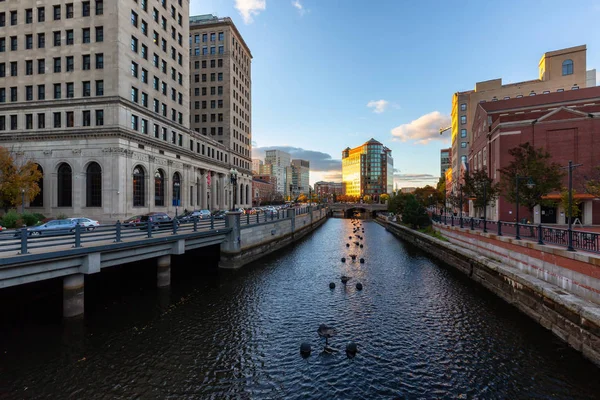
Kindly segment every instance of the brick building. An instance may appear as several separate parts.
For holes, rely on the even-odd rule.
[[[252,196],[253,194],[252,202],[253,206],[258,206],[266,204],[272,202],[276,193],[276,184],[270,181],[261,179],[254,177],[252,181]]]
[[[600,202],[584,192],[583,184],[587,177],[593,175],[593,169],[600,164],[600,87],[566,91],[478,104],[472,128],[473,141],[469,154],[469,164],[472,170],[484,169],[498,183],[501,177],[498,169],[505,167],[513,160],[507,151],[527,141],[537,148],[542,147],[552,155],[552,161],[566,166],[570,159],[575,164],[583,164],[573,172],[573,186],[581,203],[582,212],[580,219],[583,224],[600,224]],[[565,214],[559,204],[560,193],[550,193],[547,198],[557,200],[555,207],[545,207],[535,206],[533,222],[548,224],[555,223],[562,224],[566,223]],[[515,217],[515,206],[501,196],[488,211],[490,218],[506,221],[513,221]],[[525,217],[531,218],[527,209],[523,208],[518,211]],[[568,184],[566,176],[563,183],[566,188]],[[475,214],[471,206],[471,215]]]

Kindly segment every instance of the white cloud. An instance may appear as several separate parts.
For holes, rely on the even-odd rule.
[[[389,105],[388,101],[381,99],[383,100],[379,100],[375,101],[374,100],[370,101],[367,105],[368,108],[373,108],[374,112],[379,114],[384,112]]]
[[[306,11],[300,1],[301,0],[293,0],[292,3],[293,6],[297,9],[301,16],[303,16],[304,15]]]
[[[246,24],[253,22],[253,16],[257,16],[260,12],[266,10],[266,0],[235,0],[235,7],[239,12],[242,16]]]
[[[407,124],[403,124],[395,128],[391,131],[393,137],[403,142],[409,141],[413,141],[418,144],[428,144],[430,141],[435,140],[448,141],[447,135],[441,136],[438,129],[450,126],[451,120],[450,116],[444,115],[437,111],[435,111],[424,115],[415,120],[414,120]]]

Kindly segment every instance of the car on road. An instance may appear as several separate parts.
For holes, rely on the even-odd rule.
[[[129,227],[133,227],[137,226],[140,222],[142,215],[137,215],[129,218],[124,221],[123,220],[123,225]]]
[[[87,218],[69,218],[74,221],[82,227],[83,227],[88,231],[92,231],[97,227],[100,225],[98,221]]]
[[[54,235],[74,233],[77,225],[77,222],[71,219],[61,219],[59,220],[52,220],[45,223],[41,225],[35,227],[27,228],[27,232],[29,236]],[[20,236],[20,229],[15,232],[15,237]]]
[[[163,229],[167,229],[172,227],[173,223],[171,218],[165,213],[161,212],[153,212],[141,216],[140,221],[137,225],[140,230],[146,230],[148,225],[146,224],[151,224],[153,230]]]
[[[227,214],[227,211],[221,210],[216,212],[213,215],[214,219],[224,219],[226,214]]]

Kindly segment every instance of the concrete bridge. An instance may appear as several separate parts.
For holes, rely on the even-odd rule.
[[[387,204],[373,204],[351,203],[333,203],[329,207],[334,217],[348,218],[352,217],[356,213],[362,213],[372,218],[376,217],[378,212],[383,212],[387,211]]]
[[[150,225],[129,227],[120,224],[101,226],[90,232],[79,226],[72,232],[64,232],[60,235],[53,235],[29,236],[27,231],[10,231],[0,233],[0,289],[56,278],[63,278],[63,315],[70,318],[84,313],[84,289],[85,275],[99,273],[105,268],[146,260],[156,265],[157,287],[169,287],[171,280],[171,255],[181,255],[186,252],[209,246],[219,245],[221,249],[220,267],[237,268],[286,245],[306,234],[325,220],[328,210],[321,206],[289,209],[276,214],[246,217],[237,212],[228,213],[224,220],[199,220],[182,224],[175,223],[159,227]]]

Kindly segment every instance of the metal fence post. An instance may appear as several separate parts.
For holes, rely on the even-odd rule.
[[[474,230],[474,219],[475,218],[471,217],[471,225],[470,229],[473,230]]]
[[[173,233],[172,233],[173,235],[177,234],[177,229],[178,225],[177,223],[177,219],[173,219],[172,222]]]
[[[196,232],[197,230],[198,217],[195,216],[193,219],[193,231]]]
[[[502,236],[502,234],[501,225],[502,225],[500,220],[497,221],[498,230],[497,232],[498,236]]]
[[[210,229],[213,230],[214,228],[214,215],[211,215],[210,224]]]
[[[148,238],[152,238],[152,224],[150,218],[148,218],[147,223],[147,236]]]
[[[454,226],[454,215],[451,215],[451,226]]]
[[[250,222],[250,214],[246,214],[247,219],[247,223],[249,226]]]
[[[259,219],[259,214],[258,213],[254,214],[256,215],[256,223],[258,224],[260,222]]]
[[[21,242],[21,252],[18,254],[29,254],[27,249],[28,239],[28,233],[27,228],[21,228],[20,236]]]
[[[118,243],[122,241],[121,238],[121,228],[122,230],[121,222],[118,220],[116,224],[116,237],[115,242]]]
[[[543,245],[544,245],[543,238],[543,231],[541,223],[538,226],[538,244]]]
[[[75,242],[74,247],[77,248],[81,247],[81,227],[79,223],[75,225]]]

